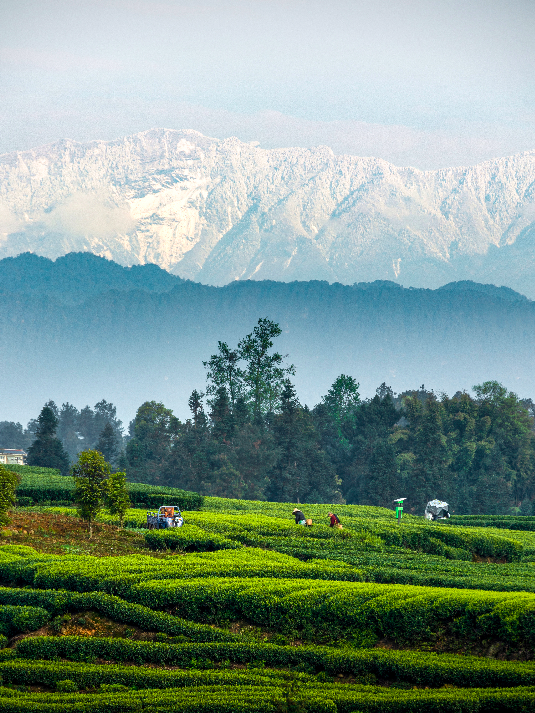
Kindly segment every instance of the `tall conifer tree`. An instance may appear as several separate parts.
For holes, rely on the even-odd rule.
[[[69,458],[60,441],[56,436],[56,431],[58,424],[58,420],[53,410],[50,406],[44,406],[38,418],[36,438],[30,447],[28,451],[27,461],[28,465],[59,469],[62,475],[67,475],[69,468]]]
[[[101,453],[102,453],[107,462],[111,464],[115,463],[119,453],[119,447],[118,449],[116,434],[111,424],[108,422],[104,427],[97,443],[95,449]]]
[[[290,381],[286,379],[280,402],[280,412],[274,417],[273,428],[274,443],[278,454],[277,460],[269,473],[270,484],[267,491],[268,499],[291,502],[343,502],[339,488],[340,482],[331,463],[319,446],[318,438],[310,411],[300,406],[295,390]]]

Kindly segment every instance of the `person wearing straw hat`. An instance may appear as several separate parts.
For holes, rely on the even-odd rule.
[[[306,526],[306,518],[303,512],[297,508],[294,508],[293,513],[293,514],[295,518],[295,523],[301,525]]]

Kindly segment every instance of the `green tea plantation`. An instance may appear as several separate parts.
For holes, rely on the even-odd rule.
[[[422,713],[430,710],[450,713],[523,712],[535,711],[535,517],[461,517],[441,523],[407,515],[399,524],[392,510],[352,505],[299,504],[312,526],[297,526],[291,513],[296,504],[202,498],[194,493],[130,484],[132,507],[126,515],[124,529],[103,509],[91,540],[72,503],[73,482],[45,469],[22,468],[17,507],[0,535],[0,713],[121,713],[125,712],[252,713]],[[145,510],[166,504],[180,504],[186,521],[182,528],[147,530]],[[328,526],[331,508],[339,516],[343,529]]]

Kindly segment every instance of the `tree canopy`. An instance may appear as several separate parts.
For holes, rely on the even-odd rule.
[[[458,514],[535,513],[535,408],[531,399],[521,399],[496,380],[474,385],[472,395],[460,391],[450,397],[422,386],[396,395],[384,381],[371,398],[362,398],[356,377],[340,373],[319,403],[311,409],[301,404],[291,379],[296,370],[273,346],[282,333],[279,324],[261,317],[255,327],[234,346],[218,341],[216,352],[206,361],[206,387],[193,390],[188,400],[191,415],[182,423],[162,402],[148,401],[140,406],[131,425],[125,453],[121,426],[113,405],[104,400],[79,411],[68,403],[58,409],[52,401],[46,404],[38,419],[30,423],[25,433],[35,433],[35,441],[30,450],[30,463],[65,469],[65,460],[58,459],[62,443],[54,436],[57,428],[64,440],[80,450],[80,443],[91,443],[130,480],[194,490],[206,495],[262,500],[344,502],[391,507],[394,497],[406,497],[406,511],[422,514],[428,499],[446,499]],[[4,432],[21,435],[22,428],[9,423]]]
[[[110,466],[105,460],[102,454],[93,450],[79,452],[78,461],[72,468],[71,473],[74,479],[75,487],[74,500],[77,505],[80,518],[87,521],[89,529],[89,538],[92,538],[92,528],[93,522],[103,506],[107,492],[107,481],[111,473]]]
[[[58,469],[64,475],[68,474],[69,464],[69,459],[68,455],[64,449],[61,441],[56,436],[56,432],[58,425],[58,419],[50,405],[45,405],[42,410],[37,420],[36,438],[28,450],[27,459],[28,465]]]

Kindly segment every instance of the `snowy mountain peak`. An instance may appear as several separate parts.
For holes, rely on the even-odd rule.
[[[534,297],[530,276],[535,265],[535,151],[486,162],[472,167],[426,171],[396,167],[381,159],[335,155],[329,147],[266,150],[233,137],[221,140],[207,137],[194,130],[151,129],[113,142],[95,141],[84,144],[69,140],[27,151],[0,156],[0,258],[28,251],[54,258],[72,251],[89,251],[127,265],[153,262],[179,276],[217,285],[245,279],[301,280],[320,279],[345,283],[382,279],[415,286],[436,286],[461,278],[508,285]]]

